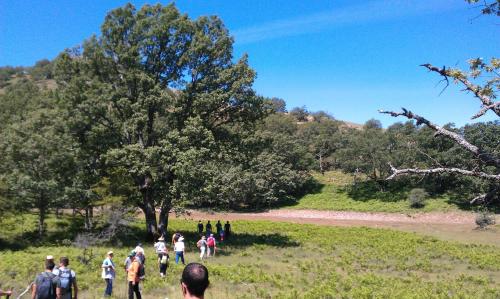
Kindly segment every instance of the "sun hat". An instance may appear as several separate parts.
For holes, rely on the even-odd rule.
[[[109,251],[108,250],[107,255],[111,255],[114,254],[113,251]]]
[[[47,258],[45,259],[49,260],[53,260],[55,258],[51,255],[49,255],[45,257]]]

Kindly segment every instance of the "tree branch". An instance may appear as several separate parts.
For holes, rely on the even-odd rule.
[[[393,173],[386,180],[391,180],[398,176],[408,175],[415,174],[439,174],[444,173],[459,174],[467,176],[478,177],[486,179],[500,182],[500,174],[495,175],[493,174],[488,174],[483,172],[473,171],[456,168],[446,168],[442,167],[429,169],[407,168],[403,169],[396,169],[393,165],[389,164]]]
[[[423,124],[436,131],[436,134],[442,135],[447,137],[455,142],[465,149],[473,154],[479,158],[483,162],[488,165],[492,165],[500,168],[500,159],[495,157],[491,154],[483,151],[476,146],[468,142],[465,138],[458,134],[454,132],[450,131],[431,122],[423,117],[413,113],[405,108],[402,108],[402,112],[398,112],[379,110],[379,112],[385,114],[389,114],[394,117],[403,116],[407,117],[409,119],[414,119],[417,121],[416,126]]]
[[[477,118],[483,115],[489,110],[491,110],[499,116],[500,116],[500,104],[495,102],[488,96],[481,93],[481,87],[470,82],[465,75],[455,75],[448,69],[444,68],[439,68],[427,63],[421,65],[429,70],[437,73],[444,77],[444,81],[448,82],[448,78],[451,77],[460,82],[465,86],[467,90],[471,91],[483,104],[483,108],[475,115],[471,118],[473,119]]]

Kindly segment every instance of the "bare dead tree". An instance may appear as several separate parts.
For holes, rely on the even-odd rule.
[[[453,167],[439,167],[423,169],[415,168],[409,168],[399,169],[390,164],[392,174],[386,179],[393,179],[399,176],[410,175],[424,175],[449,173],[479,178],[492,181],[495,185],[488,193],[479,195],[471,200],[471,204],[480,202],[485,203],[490,199],[497,197],[500,190],[500,158],[494,154],[486,151],[466,140],[464,136],[440,126],[423,117],[407,109],[403,108],[401,112],[379,110],[379,113],[388,114],[394,117],[403,116],[411,120],[415,120],[417,125],[425,125],[435,131],[435,136],[442,136],[449,139],[473,155],[477,160],[478,167],[472,170]],[[472,116],[472,119],[476,119],[491,111],[500,117],[500,101],[495,102],[496,94],[500,88],[500,76],[498,72],[500,68],[500,59],[492,58],[490,65],[486,63],[480,58],[469,60],[471,72],[467,73],[457,69],[452,69],[444,67],[439,68],[427,63],[422,65],[431,72],[435,72],[441,76],[446,84],[445,89],[449,84],[450,80],[465,87],[465,91],[472,93],[481,103],[482,107],[477,113]],[[482,85],[473,83],[473,79],[479,78],[483,73],[487,73],[493,78],[488,80]],[[493,166],[494,173],[490,173],[483,171],[479,171],[482,165],[487,166]]]

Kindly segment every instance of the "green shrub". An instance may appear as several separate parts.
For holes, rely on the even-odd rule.
[[[410,204],[410,207],[415,208],[421,208],[425,206],[426,200],[428,196],[428,194],[424,189],[420,188],[415,188],[410,191],[408,199]]]
[[[485,211],[484,211],[477,214],[475,221],[479,228],[484,229],[491,225],[494,225],[495,223],[495,219],[493,214]]]

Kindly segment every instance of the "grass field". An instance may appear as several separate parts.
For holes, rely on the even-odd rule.
[[[232,226],[236,234],[230,242],[221,246],[218,256],[205,262],[209,270],[211,283],[206,298],[500,298],[500,251],[494,246],[467,245],[439,240],[410,233],[379,229],[332,227],[258,221],[254,222],[235,221]],[[44,257],[48,254],[69,256],[72,268],[78,273],[78,282],[82,291],[80,298],[100,298],[105,285],[100,278],[100,265],[106,251],[112,248],[115,252],[115,262],[120,265],[131,247],[93,247],[93,259],[87,266],[78,261],[83,252],[79,248],[64,246],[67,241],[56,239],[57,234],[66,239],[67,219],[51,219],[49,229],[51,246],[27,242],[18,250],[3,249],[0,253],[0,280],[2,288],[14,287],[17,292],[31,281],[37,272],[41,271]],[[168,277],[164,280],[157,275],[152,258],[154,254],[151,244],[145,244],[147,259],[147,278],[143,285],[144,298],[181,298],[179,280],[182,267],[172,264],[168,271]],[[188,249],[187,261],[197,261],[194,230],[196,221],[172,220],[169,227],[169,231],[180,230],[186,237]],[[125,289],[124,273],[120,271],[115,282],[115,298],[125,298]],[[13,232],[19,232],[21,224],[16,227],[9,224],[11,235],[1,234],[5,245],[20,237]],[[130,229],[131,235],[124,238],[123,243],[134,244],[137,230],[143,223],[137,223]],[[32,219],[29,215],[25,219],[26,237]]]
[[[407,199],[407,192],[403,191],[399,192],[373,192],[373,190],[368,188],[367,183],[363,182],[356,188],[350,187],[352,184],[352,176],[338,171],[328,171],[324,176],[318,173],[313,174],[315,178],[320,184],[318,192],[308,194],[302,197],[296,203],[283,207],[289,209],[305,209],[326,210],[347,211],[370,212],[388,212],[409,213],[439,211],[454,211],[459,210],[457,206],[448,202],[447,197],[429,198],[425,207],[418,209],[410,208]]]

